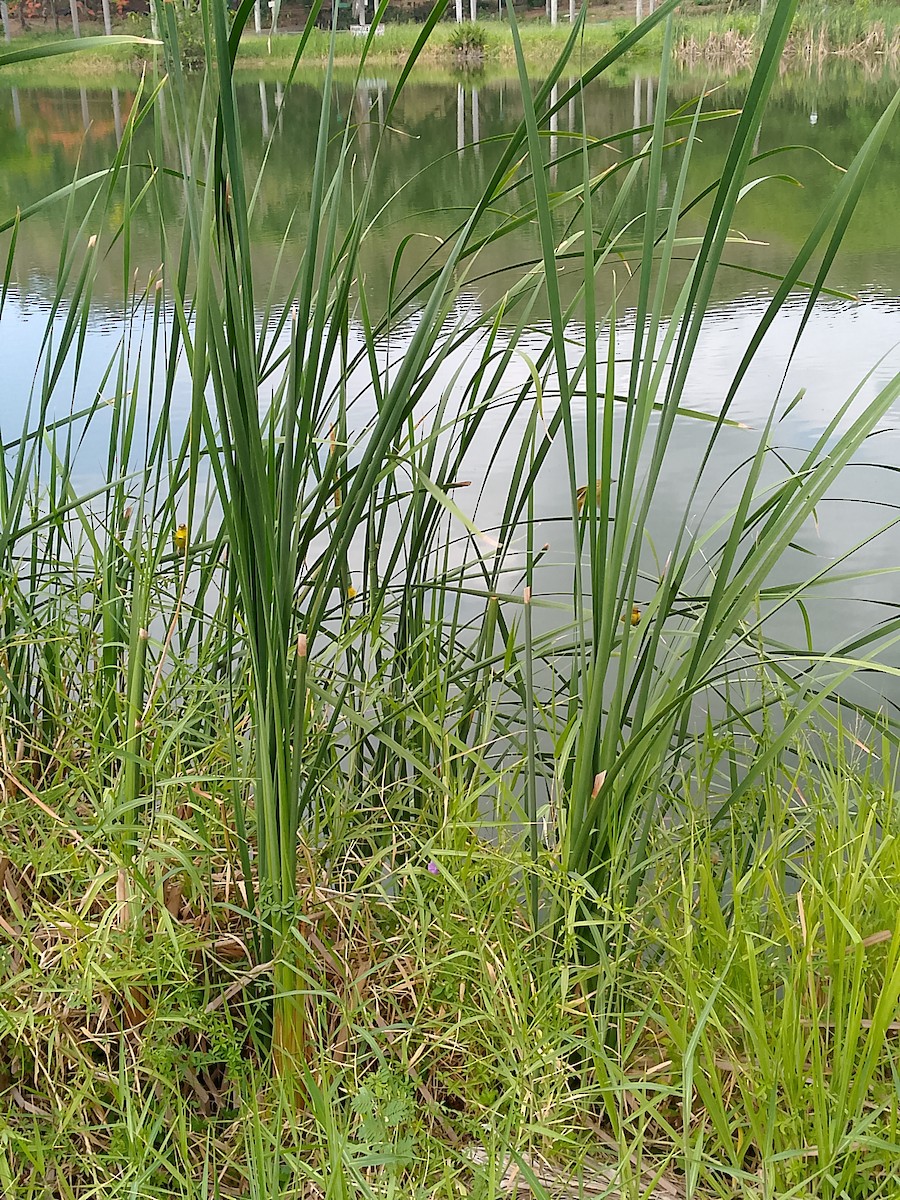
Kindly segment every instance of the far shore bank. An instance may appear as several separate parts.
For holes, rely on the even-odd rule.
[[[900,7],[893,9],[870,8],[865,14],[842,10],[824,14],[800,10],[785,50],[785,65],[814,64],[837,58],[870,69],[900,66]],[[756,14],[708,11],[678,16],[674,53],[678,62],[687,67],[708,64],[727,74],[750,65],[765,29],[765,18]],[[98,46],[87,51],[6,66],[0,72],[0,84],[43,86],[79,86],[101,81],[120,86],[137,78],[153,56],[152,48],[136,53],[132,46]],[[478,22],[477,46],[458,50],[460,27],[449,21],[437,25],[416,66],[455,72],[516,73],[515,54],[508,24],[496,19]],[[250,34],[242,38],[235,74],[287,74],[300,43],[300,32],[280,32],[273,36]],[[566,19],[554,28],[543,20],[530,20],[520,28],[525,61],[533,69],[551,65],[559,55],[570,33]],[[374,68],[400,67],[408,57],[422,29],[416,23],[391,23],[375,38],[366,62]],[[633,22],[621,18],[587,23],[572,63],[594,60],[613,48],[633,27]],[[335,37],[334,54],[337,67],[356,67],[366,38],[341,30]],[[644,67],[662,50],[662,30],[660,26],[623,57],[623,66]],[[324,64],[329,57],[331,33],[315,29],[304,51],[304,66]],[[14,27],[11,50],[70,37],[68,30],[18,33]],[[114,31],[149,36],[146,19],[128,19]],[[82,36],[93,38],[102,33],[102,26],[83,22]]]

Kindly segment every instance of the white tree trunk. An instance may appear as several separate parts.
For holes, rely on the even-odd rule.
[[[105,35],[110,36],[112,32],[111,16],[109,0],[102,0],[102,7]]]
[[[262,26],[261,13],[261,0],[255,0],[254,7],[254,29],[257,34],[261,33]]]
[[[643,19],[643,0],[636,0],[636,23],[640,24]]]
[[[470,19],[473,23],[477,21],[477,0],[470,0]]]
[[[463,0],[455,0],[455,7],[456,23],[463,23]]]
[[[576,16],[576,0],[569,0],[569,17],[570,23],[574,23]]]
[[[550,0],[550,20],[551,26],[556,26],[558,22],[558,0]]]
[[[2,19],[4,39],[7,44],[11,41],[11,37],[9,23],[9,15],[8,6],[6,0],[0,0],[0,19]]]
[[[72,24],[73,35],[77,38],[80,37],[80,28],[77,7],[77,0],[70,0],[70,9]]]

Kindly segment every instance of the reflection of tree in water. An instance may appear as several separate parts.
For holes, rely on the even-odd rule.
[[[383,124],[392,85],[386,78],[362,78],[357,88],[340,82],[334,92],[333,129],[351,116],[361,179],[373,171],[373,211],[388,206],[363,248],[366,272],[390,272],[394,252],[407,233],[424,234],[405,253],[412,263],[449,235],[484,185],[503,147],[491,139],[513,128],[522,116],[521,92],[514,79],[466,78],[448,85],[423,78],[407,86],[387,129]],[[107,88],[83,91],[25,89],[0,94],[0,220],[71,182],[79,157],[82,176],[105,168],[122,131],[134,95]],[[256,80],[238,85],[239,116],[249,179],[255,180],[271,143],[253,217],[254,259],[263,280],[270,276],[284,230],[290,226],[288,263],[295,260],[303,244],[321,92],[320,76],[311,74],[285,90],[281,84]],[[785,76],[776,88],[760,138],[760,151],[804,141],[846,166],[882,110],[892,84],[827,72],[820,78]],[[774,168],[802,179],[803,190],[773,181],[750,191],[738,207],[738,229],[768,244],[734,251],[730,257],[776,271],[807,234],[838,177],[833,168],[807,154],[793,152]],[[900,291],[900,234],[895,217],[895,183],[890,163],[900,149],[900,130],[893,129],[847,237],[834,284],[852,291],[873,286],[890,293]],[[643,77],[619,87],[592,86],[582,95],[588,134],[602,139],[653,120],[656,80]],[[53,231],[58,215],[51,207],[22,223],[16,259],[35,276],[56,272]],[[689,196],[714,180],[730,141],[734,121],[707,123],[694,150]],[[546,155],[563,158],[574,147],[565,134],[580,125],[582,97],[563,108],[546,128]],[[157,264],[159,252],[155,221],[138,209],[132,220],[132,254],[143,267]],[[533,253],[534,233],[528,225],[504,244],[505,263],[490,263],[490,247],[484,254],[484,271],[525,260]],[[152,120],[138,128],[132,156],[135,185],[145,163],[157,158]],[[631,137],[591,151],[594,173],[628,158],[633,151]],[[159,182],[166,219],[176,228],[182,216],[182,194],[175,179]],[[178,151],[163,101],[156,117],[167,166],[179,168]],[[576,156],[553,171],[553,190],[579,187],[582,168]],[[664,160],[661,203],[674,192],[682,150],[675,146]],[[601,224],[625,173],[619,172],[601,186],[596,203],[596,224]],[[724,109],[738,108],[744,96],[741,81],[731,81],[708,102]],[[704,84],[682,76],[673,86],[669,108],[689,102]],[[531,200],[530,184],[505,196],[498,207],[511,214]],[[734,271],[722,273],[722,294],[746,291],[747,280]],[[118,274],[111,258],[108,277],[101,274],[98,293],[117,294]],[[621,218],[640,229],[639,186]],[[702,210],[687,219],[686,233],[702,228]],[[809,126],[809,105],[817,94],[818,125]],[[86,209],[90,188],[77,198],[77,208]],[[759,171],[774,172],[771,158]],[[569,85],[561,79],[558,95]]]

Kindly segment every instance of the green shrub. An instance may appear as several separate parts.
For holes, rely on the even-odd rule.
[[[181,62],[185,70],[197,70],[203,67],[205,60],[205,33],[202,13],[199,7],[179,6],[176,10],[176,21]]]
[[[450,37],[450,45],[459,55],[483,55],[487,46],[488,36],[484,26],[475,22],[465,22],[455,26]]]

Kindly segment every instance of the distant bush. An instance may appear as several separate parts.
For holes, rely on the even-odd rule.
[[[204,42],[205,38],[203,16],[199,4],[186,4],[178,3],[174,9],[178,43],[182,65],[185,70],[199,70],[205,65],[205,55]],[[138,36],[151,37],[153,33],[153,27],[149,15],[132,11],[128,17],[128,32]]]
[[[178,42],[182,64],[186,70],[196,70],[202,68],[205,62],[205,43],[203,17],[199,8],[177,10],[177,18]]]
[[[451,47],[462,57],[483,57],[487,44],[488,38],[487,32],[483,26],[474,22],[466,22],[455,25],[449,39]]]

